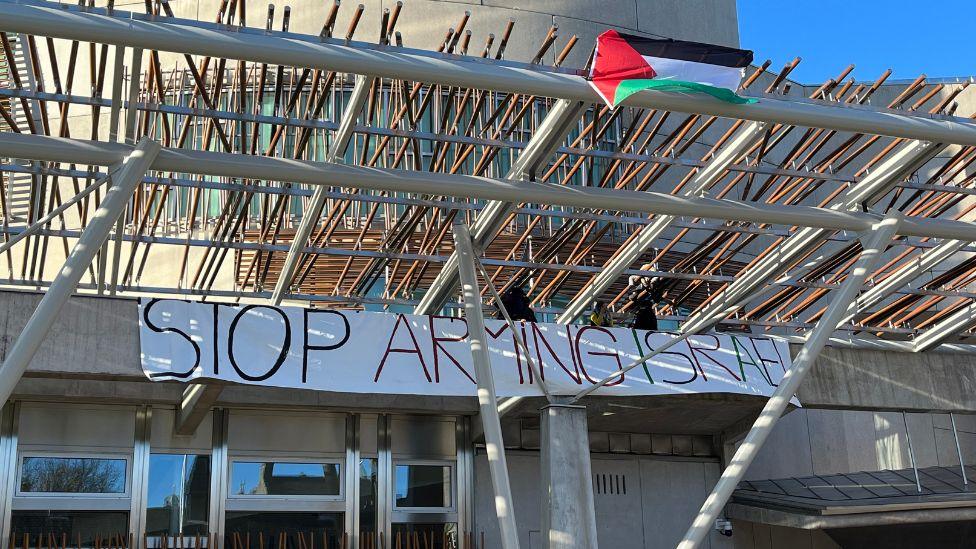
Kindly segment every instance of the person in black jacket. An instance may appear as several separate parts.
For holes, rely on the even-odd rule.
[[[535,314],[531,308],[529,299],[521,287],[511,287],[501,295],[501,303],[513,321],[537,322]],[[496,310],[495,319],[505,319],[500,310]]]
[[[629,298],[634,315],[631,327],[635,329],[654,331],[658,330],[658,322],[655,309],[656,304],[664,299],[666,293],[663,288],[663,280],[659,277],[633,275],[629,279]],[[640,270],[654,270],[654,266],[650,264],[644,264]]]

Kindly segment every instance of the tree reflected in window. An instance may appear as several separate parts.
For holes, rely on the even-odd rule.
[[[126,464],[125,459],[39,457],[25,457],[22,464],[20,490],[25,493],[79,493],[102,494],[121,494],[125,492]]]

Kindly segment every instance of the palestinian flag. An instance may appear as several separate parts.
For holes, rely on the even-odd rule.
[[[654,39],[618,33],[613,29],[599,35],[589,77],[591,84],[610,107],[614,107],[636,92],[647,90],[679,92],[700,92],[730,103],[747,103],[756,101],[735,95],[746,68],[754,59],[751,51],[709,44],[668,39]]]

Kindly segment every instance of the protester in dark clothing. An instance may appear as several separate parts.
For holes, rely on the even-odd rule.
[[[658,322],[654,306],[655,303],[648,294],[647,296],[636,299],[633,303],[634,316],[631,327],[635,329],[654,331],[658,330]]]
[[[654,331],[658,329],[658,321],[656,316],[655,305],[664,298],[663,283],[661,277],[633,275],[629,279],[629,295],[630,307],[635,312],[631,327],[635,329]],[[654,270],[654,266],[650,264],[644,264],[641,269],[647,271]]]
[[[513,321],[518,321],[537,322],[536,317],[534,312],[531,308],[529,299],[521,287],[512,287],[505,291],[501,296],[501,302],[507,312]],[[497,319],[505,319],[500,310],[497,310],[495,317]]]

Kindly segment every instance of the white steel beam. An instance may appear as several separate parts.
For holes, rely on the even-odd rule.
[[[821,242],[829,234],[828,230],[806,226],[778,246],[776,250],[762,261],[738,276],[734,282],[722,290],[702,309],[690,318],[682,329],[684,333],[706,330],[742,306],[771,280],[804,253]],[[841,195],[828,209],[835,211],[853,211],[861,208],[862,204],[872,204],[897,184],[922,167],[944,149],[946,145],[912,141],[901,146],[873,171]]]
[[[289,290],[301,258],[301,251],[305,246],[313,230],[319,221],[322,210],[326,204],[328,188],[321,186],[316,188],[309,205],[305,210],[300,224],[293,239],[272,295],[272,302],[276,305],[280,304],[283,297]],[[355,85],[342,116],[340,123],[324,161],[333,163],[342,158],[353,135],[355,124],[361,113],[368,98],[373,79],[358,75],[356,79]]]
[[[0,30],[73,40],[139,47],[147,49],[328,70],[382,77],[598,103],[600,99],[578,71],[544,70],[534,66],[435,54],[418,50],[394,49],[284,32],[242,27],[234,27],[175,18],[159,18],[117,10],[111,15],[101,8],[82,8],[54,2],[0,2]],[[750,104],[733,104],[698,94],[640,92],[624,102],[632,106],[853,132],[875,134],[965,145],[976,145],[976,124],[961,118],[928,116],[810,100],[801,100],[765,95]]]
[[[976,302],[971,302],[963,308],[937,323],[917,336],[914,341],[914,352],[923,352],[934,349],[950,338],[976,325]]]
[[[584,104],[578,101],[559,100],[554,104],[504,179],[516,181],[532,178],[540,167],[544,167],[554,151],[560,147],[570,130],[577,124]],[[414,311],[418,314],[434,314],[442,308],[456,290],[458,283],[458,260],[456,250],[444,265]],[[502,201],[492,201],[487,204],[478,215],[470,230],[475,245],[482,248],[488,245],[501,229],[503,224],[511,212],[518,208],[518,202]]]
[[[899,270],[875,285],[860,295],[845,318],[844,323],[850,322],[857,312],[877,304],[887,297],[893,294],[923,274],[929,271],[969,244],[969,242],[960,240],[946,240],[937,246],[926,250],[916,258],[905,264]]]
[[[589,281],[567,305],[565,311],[556,321],[561,324],[569,324],[574,321],[619,278],[621,274],[639,259],[647,250],[651,249],[660,236],[674,220],[675,216],[656,216],[650,224],[641,229],[638,235],[621,248],[615,256],[603,266],[603,270]],[[698,196],[718,182],[732,165],[751,147],[760,139],[768,124],[754,121],[742,128],[730,142],[717,153],[689,182],[682,195],[688,197]]]
[[[107,175],[97,180],[67,201],[52,210],[47,214],[30,225],[17,234],[11,237],[0,246],[0,253],[3,253],[28,236],[41,232],[47,224],[96,190],[101,188],[106,182],[110,181],[110,176]]]
[[[23,374],[54,323],[64,305],[75,291],[81,278],[90,265],[99,248],[106,240],[113,225],[125,208],[160,149],[159,144],[145,137],[111,176],[113,182],[57,275],[47,290],[25,327],[8,353],[0,370],[0,406],[6,403]]]
[[[746,202],[724,199],[690,198],[649,191],[645,192],[506,180],[485,177],[364,167],[262,156],[168,148],[162,148],[152,164],[153,170],[224,177],[346,187],[508,202],[533,202],[575,208],[628,211],[679,216],[858,232],[867,230],[881,217],[868,213],[839,209]],[[130,146],[122,144],[0,132],[0,157],[89,165],[110,166],[119,162],[134,149]],[[962,221],[907,216],[899,225],[900,235],[945,239],[976,241],[976,224]]]
[[[478,388],[478,396],[481,422],[485,438],[486,451],[494,494],[495,511],[499,522],[502,549],[518,549],[519,541],[504,444],[497,404],[497,400],[486,339],[481,297],[476,274],[474,249],[470,232],[464,224],[454,224],[453,229],[456,249],[459,257],[459,273],[470,344]]]
[[[810,370],[820,352],[826,344],[858,294],[865,279],[875,268],[885,249],[897,232],[899,217],[888,217],[877,223],[870,234],[866,236],[863,250],[854,265],[851,272],[833,296],[824,315],[808,335],[805,343],[732,458],[679,545],[677,549],[694,549],[700,546],[713,528],[716,519],[755,458]]]

